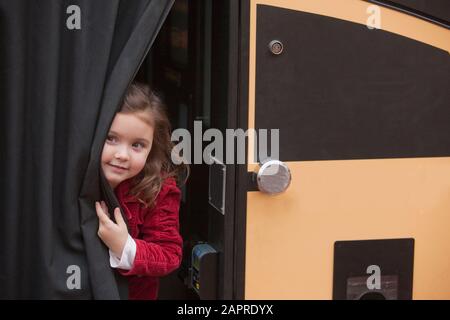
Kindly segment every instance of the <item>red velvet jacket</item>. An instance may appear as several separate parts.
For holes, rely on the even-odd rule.
[[[127,218],[129,233],[136,243],[136,253],[133,268],[129,270],[116,269],[124,276],[128,276],[129,282],[129,299],[156,299],[159,287],[159,277],[167,275],[179,267],[182,257],[182,239],[179,233],[179,218],[180,192],[173,178],[169,178],[163,185],[159,194],[156,199],[155,206],[151,209],[146,208],[133,197],[127,194],[130,188],[130,179],[122,182],[116,187],[115,192],[121,206]]]

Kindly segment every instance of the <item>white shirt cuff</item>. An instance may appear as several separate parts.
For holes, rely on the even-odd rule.
[[[132,269],[136,253],[136,244],[132,237],[129,234],[128,237],[120,259],[117,258],[111,250],[109,250],[110,260],[110,266],[113,268],[119,268],[124,270],[128,270]]]

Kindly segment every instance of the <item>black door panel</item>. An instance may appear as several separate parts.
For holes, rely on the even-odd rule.
[[[450,118],[450,57],[447,51],[383,30],[370,30],[364,25],[333,18],[263,5],[259,5],[257,15],[256,92],[255,128],[280,128],[280,159],[286,161],[448,156],[450,155],[450,131],[448,125]],[[281,55],[273,55],[267,45],[274,39],[281,41],[285,47]]]

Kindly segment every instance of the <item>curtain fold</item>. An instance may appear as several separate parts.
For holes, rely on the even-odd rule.
[[[0,105],[0,162],[2,169],[0,188],[2,209],[0,213],[0,299],[112,299],[127,298],[126,280],[109,267],[108,251],[97,236],[98,222],[93,204],[97,200],[106,198],[111,205],[118,205],[112,189],[99,176],[99,158],[107,131],[127,87],[132,80],[156,36],[174,1],[160,0],[33,1],[23,0],[14,1],[0,0],[0,91],[2,98]],[[70,5],[77,5],[80,10],[80,29],[70,30],[65,23],[74,12],[65,12]]]

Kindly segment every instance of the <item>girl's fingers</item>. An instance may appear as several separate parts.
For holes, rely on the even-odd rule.
[[[108,211],[108,208],[105,202],[103,201],[101,201],[101,205],[104,212],[109,218],[110,216],[110,215]]]
[[[117,224],[120,225],[125,225],[125,221],[124,221],[119,207],[117,207],[116,209],[115,207],[114,213],[115,219]]]
[[[105,214],[100,203],[96,201],[95,203],[97,215],[101,223],[107,223],[109,221],[109,217]]]

